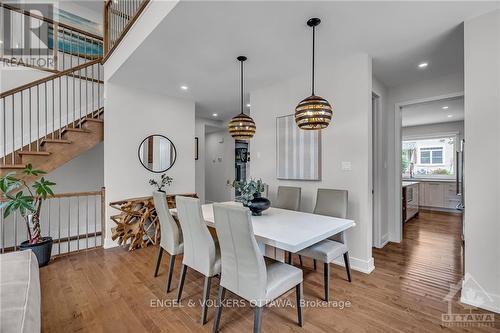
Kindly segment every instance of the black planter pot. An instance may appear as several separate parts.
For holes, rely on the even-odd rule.
[[[267,198],[259,197],[255,197],[247,206],[251,211],[253,216],[261,216],[263,211],[269,208],[271,203],[270,202]]]
[[[29,241],[25,241],[20,244],[20,250],[26,250],[31,249],[34,253],[38,261],[39,267],[45,266],[49,263],[51,256],[51,252],[53,243],[53,239],[50,237],[42,237],[38,243],[34,244],[29,244]]]

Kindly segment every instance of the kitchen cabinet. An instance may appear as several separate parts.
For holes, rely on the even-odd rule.
[[[440,181],[423,181],[419,183],[419,205],[425,207],[431,208],[446,209],[456,209],[456,207],[460,202],[460,197],[456,193],[456,185],[454,182]]]

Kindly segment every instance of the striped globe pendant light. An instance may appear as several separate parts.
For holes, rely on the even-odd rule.
[[[239,56],[236,60],[240,61],[241,73],[241,113],[231,119],[228,125],[229,134],[235,139],[248,141],[254,136],[256,130],[256,126],[254,120],[243,112],[243,103],[244,98],[243,93],[243,62],[247,60],[247,57],[243,56]]]
[[[327,100],[319,96],[315,95],[314,89],[315,87],[315,29],[322,21],[318,18],[312,18],[307,21],[307,25],[311,27],[313,32],[312,63],[312,92],[310,96],[299,102],[295,110],[295,120],[298,127],[304,130],[320,130],[326,128],[330,123],[333,113],[332,107]]]

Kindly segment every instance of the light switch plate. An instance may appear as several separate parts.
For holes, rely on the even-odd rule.
[[[348,171],[352,170],[352,165],[350,161],[342,161],[341,164],[341,169],[344,171]]]

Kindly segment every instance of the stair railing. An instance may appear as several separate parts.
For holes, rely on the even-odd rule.
[[[9,40],[11,45],[7,48],[6,41],[1,49],[0,59],[5,63],[12,66],[19,65],[41,69],[56,72],[65,70],[84,63],[98,59],[103,57],[103,37],[54,20],[14,6],[10,4],[0,3],[0,14],[2,18],[9,16],[11,21],[11,28],[8,35],[3,37]],[[44,29],[41,33],[46,36],[47,42],[48,54],[41,54],[40,39],[36,48],[29,48],[29,54],[18,56],[20,55],[14,54],[14,47],[9,55],[9,48],[17,45],[16,49],[23,48],[26,36],[26,27],[28,22],[30,26],[42,26],[42,22],[47,24],[47,30]],[[36,51],[32,54],[32,49],[38,50],[38,55]]]
[[[112,53],[146,7],[150,0],[106,0],[104,4],[104,58],[103,62],[105,62]]]
[[[54,194],[44,201],[40,215],[41,236],[49,236],[53,238],[53,244],[52,255],[54,256],[103,246],[105,226],[105,188],[96,191]],[[3,218],[3,212],[0,208],[0,253],[19,250],[19,244],[27,239],[27,232],[21,216],[16,212],[7,218]]]
[[[2,165],[16,164],[16,153],[24,151],[39,151],[42,140],[53,139],[60,139],[64,130],[68,128],[81,128],[81,119],[85,117],[100,118],[102,113],[104,87],[102,59],[100,58],[88,62],[10,90],[0,94],[0,153]]]

